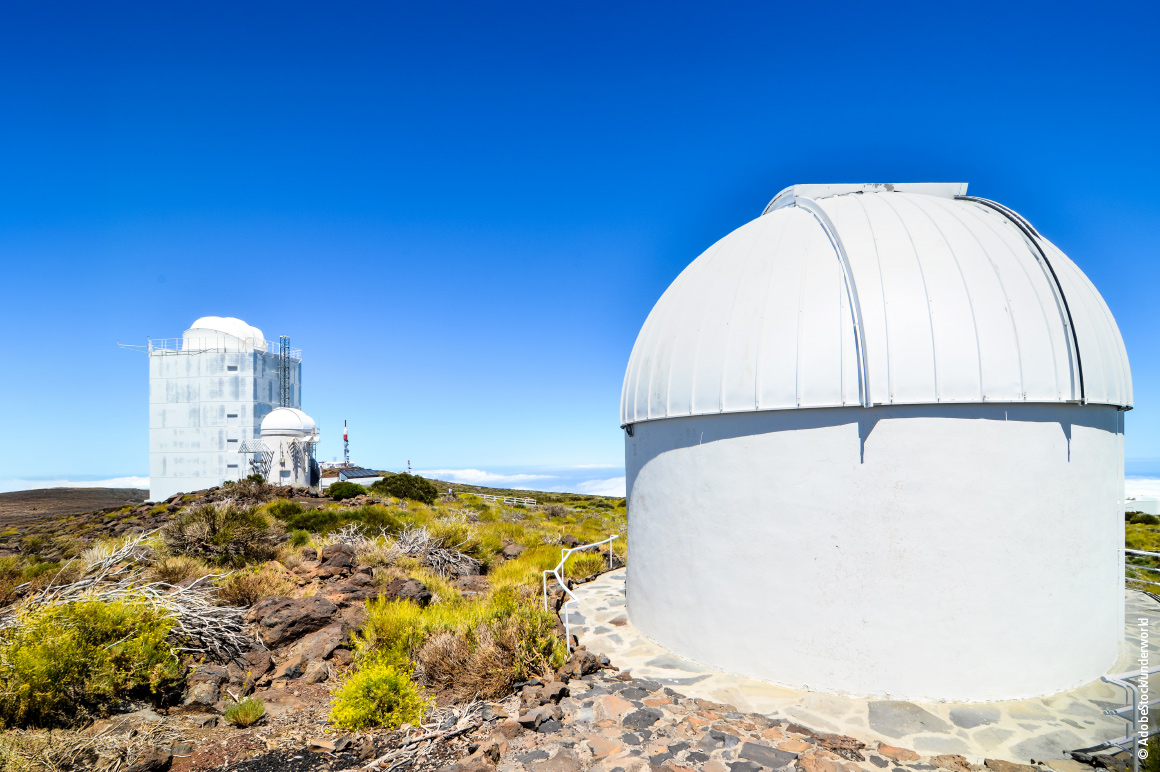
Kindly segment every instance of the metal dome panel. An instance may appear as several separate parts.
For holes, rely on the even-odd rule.
[[[653,308],[633,348],[622,392],[621,423],[709,413],[883,404],[1014,402],[1087,402],[1132,407],[1131,378],[1122,339],[1107,306],[1081,270],[1018,215],[995,203],[963,196],[965,184],[795,186],[780,193],[761,216],[718,241],[684,270]]]

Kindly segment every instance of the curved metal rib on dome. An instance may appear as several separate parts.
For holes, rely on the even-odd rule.
[[[1062,320],[1068,331],[1068,339],[1071,344],[1070,348],[1075,359],[1081,404],[1086,404],[1086,396],[1081,354],[1075,325],[1067,298],[1057,274],[1039,241],[1041,237],[1037,230],[1024,218],[1012,210],[994,201],[976,196],[958,195],[955,199],[973,202],[991,209],[1002,215],[1023,233],[1038,255],[1042,263],[1047,269],[1052,278],[1052,284],[1063,312]]]
[[[843,277],[851,307],[858,363],[860,401],[863,407],[871,407],[873,403],[870,394],[870,384],[868,368],[868,360],[865,348],[865,338],[858,293],[847,253],[836,228],[824,211],[813,199],[794,196],[790,205],[797,206],[812,214],[826,234],[834,248],[842,269]]]

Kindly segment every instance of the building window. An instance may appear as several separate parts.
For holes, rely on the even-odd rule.
[[[283,470],[280,472],[280,476],[285,479],[286,478],[290,478],[292,473],[288,470]]]
[[[236,470],[238,468],[238,464],[227,464],[227,469],[234,469]]]
[[[226,369],[228,370],[226,371],[236,371],[238,370],[238,366],[234,365],[228,365]]]
[[[227,443],[236,443],[239,441],[236,439],[227,439]]]

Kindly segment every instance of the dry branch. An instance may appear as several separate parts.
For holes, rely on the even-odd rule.
[[[396,537],[395,546],[401,554],[416,558],[425,566],[443,578],[480,573],[481,562],[453,548],[445,547],[441,539],[432,536],[424,526],[416,529],[405,529]]]
[[[253,639],[243,628],[244,608],[218,606],[211,582],[229,574],[209,574],[184,587],[145,580],[145,560],[151,552],[144,544],[155,532],[132,537],[117,546],[87,550],[80,561],[83,573],[75,582],[56,584],[64,569],[44,588],[0,612],[0,632],[18,624],[20,615],[42,607],[85,601],[145,603],[161,611],[173,620],[170,636],[175,647],[181,651],[211,655],[226,661],[253,647]]]
[[[460,707],[450,707],[433,710],[430,716],[431,720],[419,727],[426,731],[419,735],[406,737],[398,747],[359,768],[345,770],[341,772],[365,772],[382,769],[387,772],[408,764],[412,764],[431,750],[436,742],[448,740],[479,727],[483,722],[482,714],[483,702],[473,701]]]

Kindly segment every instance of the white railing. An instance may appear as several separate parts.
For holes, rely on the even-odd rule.
[[[149,354],[165,355],[170,354],[214,352],[227,352],[248,353],[255,350],[276,355],[280,354],[279,342],[250,338],[243,340],[234,338],[216,337],[191,339],[179,338],[149,339],[146,348]],[[301,360],[301,349],[291,349],[289,355],[291,359]]]
[[[565,628],[565,638],[569,653],[572,649],[570,623],[568,619],[568,606],[579,600],[568,587],[562,575],[566,561],[574,553],[608,544],[609,569],[613,568],[613,556],[612,543],[619,535],[613,535],[608,538],[598,542],[561,550],[561,558],[558,564],[553,568],[542,572],[542,579],[544,599],[544,608],[548,611],[548,575],[552,574],[568,598],[561,606],[559,614]]]
[[[484,500],[507,504],[521,504],[533,506],[537,504],[537,500],[530,498],[499,496],[487,494],[473,493],[464,492],[464,495],[472,495]]]
[[[1125,561],[1125,569],[1135,569],[1141,571],[1150,571],[1156,574],[1160,575],[1160,568],[1129,563]],[[1129,554],[1160,558],[1160,553],[1139,550],[1125,549],[1124,552]],[[1151,581],[1144,579],[1132,577],[1126,577],[1127,581],[1158,586],[1160,586],[1160,582]]]

